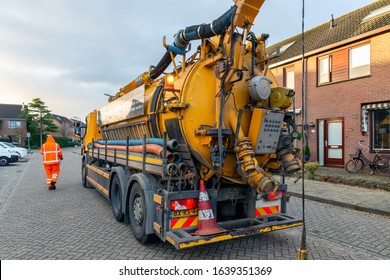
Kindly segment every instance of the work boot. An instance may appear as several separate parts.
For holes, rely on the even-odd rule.
[[[51,187],[50,185],[49,189],[53,190],[57,189],[56,188],[55,182],[51,182]]]

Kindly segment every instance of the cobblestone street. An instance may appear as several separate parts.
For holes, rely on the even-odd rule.
[[[117,222],[113,217],[109,202],[95,190],[82,188],[80,180],[80,156],[76,148],[64,149],[64,160],[61,167],[61,174],[55,191],[49,191],[45,185],[44,173],[39,152],[34,151],[26,162],[21,162],[0,168],[0,239],[0,259],[149,259],[166,260],[179,259],[268,259],[296,259],[301,235],[301,228],[294,228],[236,240],[224,242],[178,251],[169,244],[158,241],[145,245],[139,244],[133,236],[129,226]],[[389,241],[390,237],[389,219],[385,217],[317,202],[306,201],[307,239],[310,259],[390,259]],[[292,215],[300,215],[301,199],[292,197],[288,206]]]

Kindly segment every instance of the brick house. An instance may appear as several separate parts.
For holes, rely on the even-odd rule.
[[[360,140],[364,140],[363,144],[371,147],[363,152],[372,159],[376,151],[383,152],[390,152],[390,0],[380,0],[368,5],[325,23],[305,32],[305,57],[304,61],[305,69],[305,94],[306,113],[306,118],[308,126],[308,141],[311,151],[311,161],[316,161],[325,166],[343,166],[349,159],[349,154],[353,154]],[[270,68],[279,84],[295,89],[296,109],[302,108],[302,39],[300,34],[266,48],[268,53],[271,57],[279,49],[280,56],[270,62]]]
[[[0,104],[0,137],[8,140],[8,141],[21,146],[25,145],[27,131],[26,124],[26,120],[19,117],[21,116],[23,105],[4,104]]]
[[[58,127],[57,132],[51,133],[54,136],[66,137],[69,139],[74,139],[74,126],[72,121],[66,117],[55,114],[53,114],[54,120],[53,118],[53,123]]]

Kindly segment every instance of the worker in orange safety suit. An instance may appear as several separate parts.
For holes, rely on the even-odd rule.
[[[43,163],[46,173],[47,185],[49,190],[56,190],[56,184],[58,177],[60,173],[60,161],[64,158],[60,146],[54,140],[53,136],[48,135],[45,143],[41,147],[40,152],[42,155]]]

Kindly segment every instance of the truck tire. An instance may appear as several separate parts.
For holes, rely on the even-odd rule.
[[[146,209],[144,192],[138,182],[134,182],[130,193],[128,209],[129,209],[129,216],[130,226],[135,237],[140,243],[146,243],[152,241],[154,234],[146,234],[146,220],[148,214]]]
[[[6,157],[2,156],[1,158],[0,156],[0,166],[7,166],[9,163],[9,159]]]
[[[119,222],[123,222],[124,218],[122,203],[122,191],[119,178],[118,179],[118,175],[115,175],[112,180],[110,190],[111,188],[111,193],[110,198],[111,206],[115,219]]]

